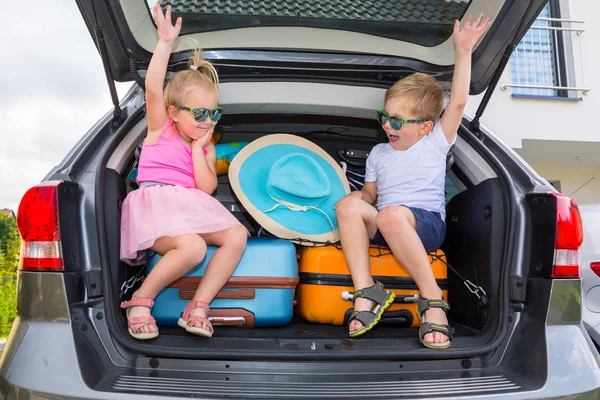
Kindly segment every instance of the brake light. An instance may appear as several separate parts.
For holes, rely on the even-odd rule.
[[[17,218],[17,226],[22,239],[19,269],[24,270],[52,270],[56,271],[64,269],[59,222],[58,197],[58,189],[62,182],[50,181],[40,184],[28,190],[23,197],[19,206]]]
[[[552,278],[579,278],[580,274],[579,257],[579,248],[583,241],[583,231],[580,213],[577,205],[574,200],[561,194],[554,193],[556,200],[556,227],[555,242],[554,263],[552,273]]]

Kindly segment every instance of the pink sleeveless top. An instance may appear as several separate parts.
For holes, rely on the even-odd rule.
[[[170,120],[160,135],[156,143],[143,145],[138,165],[138,173],[137,182],[156,182],[181,186],[185,188],[196,188],[193,169],[192,156],[192,152],[177,132],[173,128]],[[205,154],[208,152],[204,149]]]

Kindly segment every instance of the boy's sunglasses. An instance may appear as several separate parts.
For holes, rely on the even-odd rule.
[[[194,116],[194,119],[198,122],[202,122],[206,120],[206,118],[210,116],[210,119],[214,122],[218,122],[221,117],[223,113],[223,109],[219,106],[214,109],[198,108],[193,108],[179,105],[175,105],[175,107],[181,110],[186,110],[192,112]]]
[[[385,110],[378,110],[377,113],[377,118],[379,122],[382,126],[386,124],[389,121],[392,129],[396,130],[400,130],[404,124],[409,123],[424,123],[428,121],[424,119],[413,119],[409,120],[401,118],[394,116],[389,116]]]

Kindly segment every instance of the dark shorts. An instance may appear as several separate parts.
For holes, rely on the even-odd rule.
[[[441,213],[414,207],[406,207],[412,211],[416,218],[417,224],[417,233],[423,244],[427,252],[431,252],[437,250],[443,243],[446,233],[446,224],[441,218]],[[372,244],[383,246],[387,246],[386,241],[378,229],[371,241]]]

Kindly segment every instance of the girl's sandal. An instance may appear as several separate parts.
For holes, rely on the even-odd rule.
[[[178,325],[183,328],[188,332],[196,335],[209,338],[212,337],[214,331],[211,323],[208,318],[210,314],[210,308],[208,303],[201,301],[190,301],[186,306],[178,321]],[[203,317],[195,315],[191,315],[191,311],[197,308],[202,308],[206,313],[206,317]]]
[[[357,320],[364,325],[359,329],[349,332],[349,336],[353,338],[361,335],[369,331],[378,323],[382,316],[384,311],[392,304],[395,298],[395,294],[391,291],[386,291],[380,282],[376,282],[373,286],[355,291],[353,295],[353,303],[356,298],[361,297],[366,298],[376,303],[374,308],[370,311],[354,311],[350,317],[348,322],[349,326],[353,320]]]
[[[450,347],[452,338],[452,331],[449,325],[437,324],[425,321],[425,312],[431,308],[441,308],[447,313],[450,309],[449,304],[446,300],[440,299],[428,299],[419,297],[418,304],[418,315],[421,322],[421,325],[419,329],[419,337],[422,344],[426,347],[434,349],[446,349]],[[431,343],[424,340],[425,335],[434,332],[440,332],[448,337],[447,341],[439,343]]]
[[[141,340],[146,340],[156,338],[158,335],[158,328],[155,320],[152,316],[136,317],[129,318],[129,312],[131,307],[136,306],[140,306],[147,307],[151,310],[153,306],[153,299],[133,298],[131,300],[122,302],[120,307],[126,310],[127,321],[129,334],[136,339]],[[156,331],[152,332],[140,332],[139,329],[145,326],[156,327]]]

